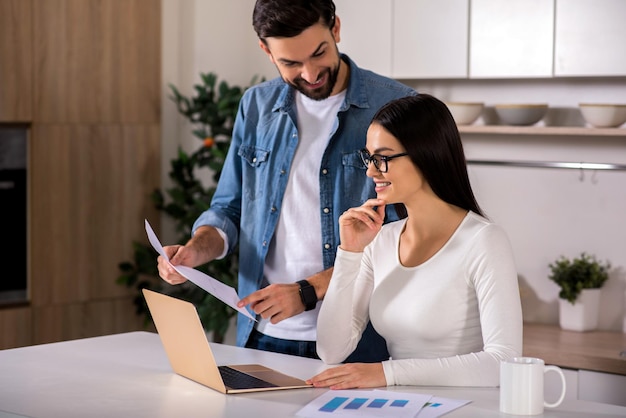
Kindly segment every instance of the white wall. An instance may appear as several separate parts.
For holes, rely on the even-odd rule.
[[[224,80],[231,85],[248,86],[255,75],[269,79],[277,75],[276,69],[259,47],[257,37],[252,27],[252,13],[254,0],[237,0],[233,3],[222,0],[162,0],[162,78],[163,82],[162,111],[162,184],[166,187],[171,183],[168,176],[170,168],[170,160],[175,157],[179,146],[188,152],[192,152],[200,146],[200,141],[190,133],[192,128],[185,118],[179,115],[174,104],[170,99],[170,91],[169,84],[173,84],[184,94],[188,96],[193,95],[193,86],[200,82],[200,73],[215,72],[219,81]],[[163,228],[162,234],[164,242],[169,242],[176,236],[173,230],[173,226],[167,217],[163,216],[162,220]],[[210,181],[210,172],[199,173],[200,178]]]
[[[585,251],[611,261],[613,268],[609,282],[604,286],[600,328],[621,330],[625,310],[624,294],[626,287],[626,172],[585,172],[582,181],[578,170],[470,166],[469,171],[479,202],[490,217],[505,227],[513,243],[520,277],[525,319],[536,322],[557,323],[557,286],[548,280],[548,264],[562,254],[571,257]],[[184,92],[189,93],[200,72],[213,71],[230,83],[247,85],[254,74],[274,77],[277,73],[260,49],[251,24],[253,0],[226,2],[222,0],[163,0],[163,82],[176,84]],[[503,80],[401,80],[422,92],[428,92],[444,100],[485,102],[488,107],[482,124],[492,116],[491,105],[502,102],[546,102],[552,107],[546,119],[547,124],[581,125],[583,121],[577,109],[578,102],[626,102],[626,78],[607,79]],[[463,138],[468,159],[488,159],[626,163],[626,138],[501,136],[467,135]],[[189,150],[200,145],[189,133],[190,129],[178,115],[168,99],[163,100],[163,184],[168,184],[169,161],[179,144]],[[168,223],[164,221],[166,242]]]
[[[469,165],[472,183],[480,203],[490,217],[505,227],[514,246],[520,279],[525,320],[533,322],[558,323],[558,287],[548,279],[549,271],[548,264],[560,256],[576,257],[583,251],[594,254],[601,260],[609,260],[613,266],[609,280],[603,288],[599,328],[610,330],[623,330],[626,307],[626,171],[588,171],[536,168],[528,168]],[[585,125],[577,105],[581,102],[626,102],[626,78],[576,79],[512,80],[403,80],[421,92],[428,92],[443,100],[484,102],[488,107],[476,124],[494,120],[493,105],[499,103],[549,103],[549,114],[537,125]],[[624,137],[604,137],[521,136],[465,134],[463,138],[467,159],[584,162],[626,164],[626,128]]]

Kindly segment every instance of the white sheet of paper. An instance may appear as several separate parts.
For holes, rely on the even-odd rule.
[[[214,278],[198,270],[185,266],[172,266],[175,270],[184,277],[203,289],[215,297],[251,319],[257,321],[245,308],[240,308],[236,305],[240,300],[236,292],[233,288]],[[156,235],[147,220],[145,220],[145,228],[150,242],[154,249],[169,262],[169,259]]]
[[[297,416],[308,417],[327,417],[338,416],[400,418],[414,418],[423,407],[431,399],[432,395],[424,394],[405,393],[389,391],[375,390],[329,390],[309,403],[297,412]]]

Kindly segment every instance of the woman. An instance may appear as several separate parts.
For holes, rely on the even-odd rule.
[[[522,355],[522,314],[514,257],[505,231],[484,217],[470,186],[462,144],[455,122],[444,103],[428,94],[394,100],[379,110],[367,131],[367,149],[361,152],[369,176],[375,183],[377,197],[347,211],[339,218],[340,242],[331,283],[322,305],[318,323],[318,354],[327,364],[341,363],[354,349],[369,319],[386,341],[392,358],[381,363],[351,363],[328,369],[308,380],[315,386],[336,389],[361,388],[394,385],[498,386],[500,360]],[[404,204],[407,218],[383,226],[385,204]]]

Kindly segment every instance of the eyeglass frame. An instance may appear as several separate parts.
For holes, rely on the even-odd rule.
[[[370,154],[367,149],[360,149],[359,152],[360,157],[366,168],[368,168],[370,163],[373,163],[375,167],[379,172],[384,173],[388,173],[388,162],[394,159],[404,156],[408,156],[409,154],[405,152],[391,155],[388,156],[379,154]],[[384,164],[385,170],[382,170],[380,166],[382,162],[386,163]]]

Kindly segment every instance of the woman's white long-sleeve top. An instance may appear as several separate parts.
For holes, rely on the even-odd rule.
[[[502,228],[470,211],[446,244],[427,261],[415,267],[404,267],[399,260],[399,241],[406,219],[385,225],[363,253],[352,253],[339,249],[332,278],[319,315],[317,349],[322,361],[331,364],[340,363],[354,350],[369,319],[375,328],[386,339],[391,358],[382,363],[388,385],[498,386],[499,382],[499,364],[502,359],[520,356],[522,351],[522,313],[515,261],[509,240]]]

